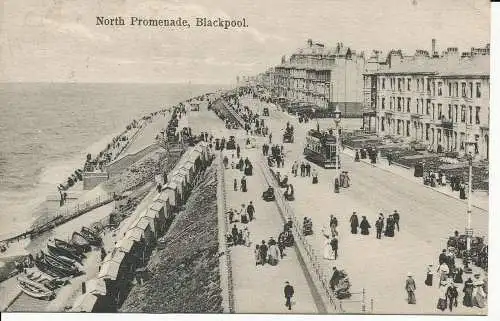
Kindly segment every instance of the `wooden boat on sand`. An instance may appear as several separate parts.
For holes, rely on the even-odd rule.
[[[31,280],[20,275],[17,279],[19,288],[25,293],[30,296],[35,298],[49,300],[54,299],[55,295],[54,291],[50,290],[42,284]]]
[[[84,252],[88,252],[91,251],[91,245],[89,241],[81,234],[77,232],[74,232],[72,236],[70,244],[80,249]]]
[[[98,246],[102,245],[102,238],[96,233],[90,229],[86,227],[82,227],[80,234],[92,245],[94,246]]]

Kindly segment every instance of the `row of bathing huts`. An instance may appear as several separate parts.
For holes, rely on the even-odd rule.
[[[113,312],[119,308],[127,296],[133,284],[137,282],[141,282],[149,276],[146,266],[154,249],[166,241],[162,239],[178,213],[187,200],[193,188],[201,175],[211,163],[214,157],[207,142],[203,141],[193,147],[189,147],[182,155],[179,161],[171,172],[167,176],[167,181],[163,183],[161,191],[154,190],[150,193],[158,193],[151,201],[146,198],[149,203],[146,209],[141,211],[128,227],[120,231],[123,236],[107,254],[101,263],[97,277],[86,282],[82,286],[82,294],[75,300],[71,312]]]

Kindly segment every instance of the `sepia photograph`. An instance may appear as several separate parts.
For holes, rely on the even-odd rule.
[[[188,313],[213,314],[389,315],[488,316],[488,284],[490,132],[490,42],[491,4],[486,0],[275,0],[271,1],[229,0],[85,0],[2,0],[0,12],[0,311],[10,314],[22,312],[157,314]]]

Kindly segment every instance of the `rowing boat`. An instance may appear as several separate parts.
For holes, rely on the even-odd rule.
[[[43,285],[37,282],[30,280],[25,277],[19,276],[17,279],[19,288],[25,293],[30,296],[35,298],[49,300],[54,299],[55,295],[54,291],[48,289]]]
[[[80,249],[84,252],[88,252],[91,251],[91,246],[88,240],[81,234],[77,232],[74,232],[71,239],[71,245],[72,245]]]
[[[48,249],[50,254],[53,255],[62,257],[66,257],[70,259],[74,260],[80,263],[81,263],[83,259],[81,255],[79,255],[73,251],[70,251],[64,248],[57,247],[49,244],[47,246]]]
[[[92,245],[96,246],[100,246],[102,243],[102,238],[98,236],[95,232],[90,229],[86,227],[82,227],[80,234]]]

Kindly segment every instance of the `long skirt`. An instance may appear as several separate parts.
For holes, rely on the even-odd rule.
[[[351,226],[351,233],[353,234],[357,234],[357,228],[359,227],[355,226]]]
[[[442,311],[446,310],[447,306],[447,300],[442,298],[440,298],[438,299],[437,308],[440,309]]]
[[[318,184],[318,178],[317,177],[313,177],[312,182],[312,184]]]
[[[416,304],[416,300],[415,293],[414,291],[407,291],[408,293],[408,304]]]
[[[433,282],[433,274],[431,273],[427,273],[427,278],[426,276],[425,284],[428,286],[432,286]]]
[[[246,224],[248,223],[248,219],[247,215],[241,215],[241,223]]]
[[[477,293],[476,294],[473,298],[473,302],[474,306],[481,308],[484,308],[485,304],[485,296],[482,290],[483,289],[478,289]]]
[[[472,307],[473,305],[472,293],[469,292],[471,291],[466,291],[463,298],[463,305],[467,307]]]

